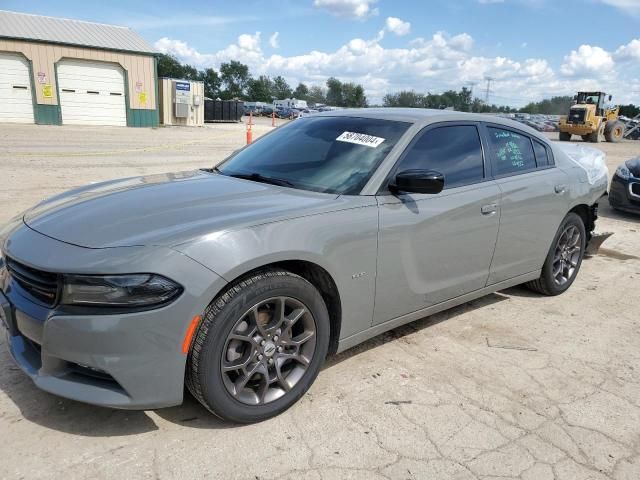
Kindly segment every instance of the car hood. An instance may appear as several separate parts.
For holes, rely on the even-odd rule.
[[[639,157],[632,159],[625,162],[626,167],[627,167],[633,176],[636,177],[640,178],[640,157]]]
[[[24,221],[31,229],[58,240],[83,247],[98,248],[149,245],[171,246],[190,241],[198,236],[229,229],[245,227],[329,210],[338,203],[336,195],[304,191],[253,182],[201,171],[188,172],[137,177],[91,185],[48,199],[25,213]]]

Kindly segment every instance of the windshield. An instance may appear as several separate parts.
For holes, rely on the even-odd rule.
[[[594,93],[580,92],[578,95],[577,103],[580,104],[596,104],[596,106],[599,102],[600,94],[598,93]]]
[[[309,117],[296,120],[266,136],[238,153],[222,164],[217,170],[221,174],[301,189],[338,194],[358,194],[378,166],[410,126],[408,123],[375,119],[344,117]]]

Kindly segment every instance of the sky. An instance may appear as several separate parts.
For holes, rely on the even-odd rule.
[[[614,102],[640,104],[640,0],[325,0],[149,1],[111,0],[100,2],[69,0],[0,0],[0,9],[128,26],[136,31],[160,52],[173,54],[181,61],[199,68],[218,67],[223,61],[236,60],[248,64],[254,77],[261,74],[284,76],[294,88],[301,81],[311,85],[321,85],[331,76],[363,84],[371,104],[380,103],[384,94],[406,89],[436,93],[465,86],[473,88],[474,95],[486,99],[487,79],[491,77],[489,103],[517,106],[556,95],[572,95],[578,90],[603,90],[614,95]]]

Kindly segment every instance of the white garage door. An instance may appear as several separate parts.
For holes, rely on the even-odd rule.
[[[125,87],[123,70],[119,67],[108,63],[66,60],[59,63],[57,70],[62,120],[62,124],[91,125],[117,125],[126,126]]]
[[[13,55],[0,54],[0,122],[30,123],[34,123],[34,119],[32,93],[29,69],[27,62],[22,57]]]

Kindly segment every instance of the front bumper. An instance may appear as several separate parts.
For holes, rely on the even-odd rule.
[[[617,209],[634,213],[640,213],[640,178],[636,178],[634,177],[627,180],[621,178],[617,175],[613,175],[609,193],[609,202],[612,207]]]
[[[191,259],[171,249],[137,247],[102,249],[88,249],[63,243],[40,234],[22,224],[11,234],[3,249],[8,257],[37,269],[53,272],[92,273],[108,274],[140,272],[158,273],[176,281],[184,287],[182,295],[170,304],[158,309],[129,313],[108,314],[98,311],[73,311],[59,307],[46,307],[36,301],[11,278],[0,263],[0,304],[4,304],[9,349],[16,362],[38,387],[53,394],[79,401],[109,407],[132,409],[149,409],[176,405],[182,403],[186,357],[182,352],[181,345],[191,319],[202,312],[225,282],[217,275]]]
[[[581,136],[591,134],[594,130],[594,126],[589,123],[567,123],[559,122],[559,131],[565,133],[570,133],[574,135],[579,135]]]

